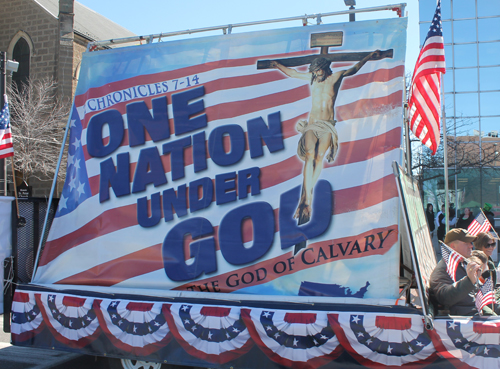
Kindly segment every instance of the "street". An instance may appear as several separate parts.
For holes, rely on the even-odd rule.
[[[11,369],[88,369],[99,368],[93,357],[59,351],[54,351],[23,347],[13,346],[10,343],[10,334],[3,332],[3,324],[4,316],[0,314],[0,368]]]

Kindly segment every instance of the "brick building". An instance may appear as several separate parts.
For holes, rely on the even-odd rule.
[[[88,42],[93,41],[133,36],[133,33],[77,2],[73,0],[0,0],[0,8],[2,12],[0,16],[0,51],[7,51],[7,59],[19,61],[19,70],[7,81],[14,83],[25,81],[29,78],[34,79],[45,77],[52,77],[58,81],[58,93],[61,97],[72,98],[77,83],[81,58],[86,49]],[[52,180],[42,181],[32,178],[29,183],[33,190],[32,197],[43,197],[48,196]],[[4,174],[2,169],[0,176],[3,185]]]

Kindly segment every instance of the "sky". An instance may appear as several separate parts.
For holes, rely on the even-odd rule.
[[[148,35],[223,25],[300,16],[306,14],[329,13],[348,9],[343,0],[255,0],[250,1],[226,0],[186,0],[182,1],[162,0],[77,0],[82,4],[138,35]],[[407,72],[413,70],[419,51],[418,8],[418,0],[408,0],[405,12],[408,18],[406,65]],[[233,29],[233,33],[285,27],[301,26],[301,21],[283,22],[258,26],[237,28]],[[396,13],[391,10],[356,14],[356,21],[396,17]],[[399,3],[395,1],[385,0],[356,0],[356,9],[360,9]],[[324,17],[323,23],[339,23],[348,21],[348,15]],[[183,37],[199,37],[205,34],[199,33],[194,36],[180,36]],[[308,21],[315,24],[315,18]],[[223,33],[219,30],[216,34]]]

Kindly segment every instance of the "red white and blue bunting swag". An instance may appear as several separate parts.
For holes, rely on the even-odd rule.
[[[226,364],[241,358],[255,345],[272,361],[281,366],[297,369],[315,369],[339,359],[346,353],[361,365],[371,368],[390,367],[424,367],[436,359],[463,368],[500,368],[500,318],[490,318],[486,320],[458,319],[435,319],[435,330],[427,331],[419,314],[394,314],[378,312],[290,311],[283,310],[228,306],[217,306],[186,303],[171,303],[94,298],[55,293],[22,290],[15,293],[12,309],[12,339],[15,344],[41,346],[49,333],[60,343],[59,349],[69,348],[96,355],[110,354],[101,342],[103,338],[115,347],[114,356],[150,358],[175,364],[176,350],[169,356],[168,346],[173,339],[192,357],[216,365]]]

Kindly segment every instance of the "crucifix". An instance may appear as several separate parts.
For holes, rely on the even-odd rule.
[[[302,191],[300,199],[294,217],[298,221],[298,225],[305,224],[311,219],[313,190],[321,171],[325,154],[328,162],[333,162],[338,150],[338,135],[335,126],[335,102],[344,78],[356,74],[367,61],[378,60],[393,57],[393,50],[366,52],[329,53],[329,47],[342,46],[343,32],[327,32],[311,34],[311,48],[320,47],[320,53],[305,56],[272,60],[258,60],[257,69],[276,68],[289,77],[303,80],[309,82],[311,86],[312,106],[308,118],[297,122],[297,131],[302,134],[298,144],[297,155],[304,161]],[[353,61],[358,62],[350,68],[333,73],[329,66],[333,62],[344,62]],[[308,72],[300,72],[290,67],[302,66],[300,65],[310,64]],[[295,245],[294,255],[301,249],[306,247],[306,240]]]

